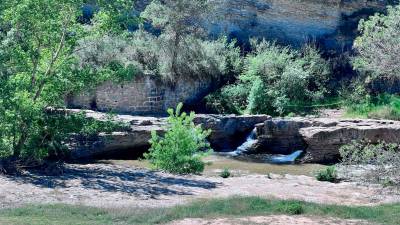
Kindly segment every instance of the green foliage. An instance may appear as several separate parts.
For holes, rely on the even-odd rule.
[[[332,183],[337,181],[337,174],[336,167],[334,166],[330,166],[325,169],[320,171],[319,171],[317,175],[316,174],[316,178],[319,182],[320,181],[332,182]]]
[[[297,201],[288,201],[286,202],[280,202],[280,204],[278,204],[278,211],[280,211],[285,214],[292,215],[299,215],[304,213],[304,207],[302,203]]]
[[[310,46],[306,46],[300,51],[294,50],[287,47],[282,47],[264,40],[259,42],[254,40],[252,42],[252,52],[246,57],[244,65],[244,71],[239,77],[239,82],[224,88],[227,90],[241,90],[227,96],[222,90],[220,99],[214,95],[210,97],[210,104],[217,106],[228,106],[227,112],[232,108],[232,112],[242,111],[244,107],[248,113],[279,115],[283,115],[290,112],[305,111],[310,104],[321,101],[328,92],[326,87],[329,79],[330,71],[329,63],[321,57],[318,51],[314,48]],[[231,86],[239,86],[235,88]]]
[[[377,14],[366,20],[362,20],[359,25],[360,36],[355,40],[354,47],[358,54],[353,63],[354,68],[373,77],[381,76],[385,76],[389,78],[394,78],[400,76],[400,57],[398,53],[400,50],[400,6],[393,7],[389,7],[387,11],[387,15]]]
[[[128,31],[128,30],[138,26],[142,22],[140,18],[132,13],[134,9],[135,2],[130,0],[115,0],[111,1],[107,0],[96,0],[94,2],[99,9],[95,14],[91,22],[92,24],[92,32],[98,35],[106,35],[104,34],[116,35],[123,34]]]
[[[200,125],[196,126],[193,121],[195,115],[192,111],[189,115],[184,112],[180,113],[183,105],[181,102],[177,107],[175,113],[173,109],[168,109],[168,127],[166,127],[166,134],[162,137],[158,136],[154,130],[152,133],[152,137],[150,141],[151,146],[149,153],[145,154],[145,158],[149,160],[156,169],[161,169],[171,173],[182,174],[187,174],[200,173],[204,170],[205,164],[202,159],[208,152],[210,148],[206,139],[210,132],[211,131],[204,131]]]
[[[39,162],[45,158],[49,158],[63,159],[69,155],[65,141],[73,134],[76,136],[80,136],[80,139],[85,138],[90,138],[101,132],[108,133],[115,131],[124,131],[129,128],[124,124],[120,122],[114,122],[111,117],[104,121],[99,121],[88,117],[83,113],[57,113],[47,112],[38,123],[40,132],[39,135],[31,137],[27,143],[27,147],[22,150],[20,158],[27,162],[34,163]]]
[[[200,69],[207,69],[202,66],[211,67],[215,66],[209,62],[204,65],[197,59],[208,59],[208,56],[201,56],[208,53],[216,54],[214,48],[203,49],[203,45],[208,46],[213,43],[200,41],[205,34],[204,30],[198,21],[205,18],[210,6],[207,0],[169,0],[163,1],[153,0],[140,15],[154,27],[161,30],[161,34],[157,38],[157,42],[158,46],[157,50],[160,54],[160,71],[166,79],[174,81],[177,78],[191,75],[195,76],[200,74],[191,74],[187,69],[193,63],[201,68],[194,72],[204,72]],[[206,74],[209,75],[220,75],[218,74]]]
[[[84,1],[76,0],[6,0],[0,12],[0,21],[2,21],[2,31],[0,37],[0,137],[0,157],[20,161],[27,163],[40,160],[50,155],[53,149],[59,149],[66,136],[69,132],[80,133],[89,128],[71,124],[79,122],[71,116],[48,115],[48,108],[64,107],[64,97],[68,92],[88,88],[102,79],[94,75],[86,70],[80,70],[77,65],[76,48],[80,40],[91,35],[90,29],[78,22],[81,15],[81,7]]]
[[[175,73],[172,74],[170,70],[170,56],[165,54],[164,45],[167,45],[163,39],[140,29],[124,37],[107,35],[99,37],[92,37],[81,40],[79,46],[80,51],[76,53],[79,59],[80,68],[90,68],[92,72],[96,72],[102,80],[109,80],[110,76],[118,81],[130,80],[137,75],[148,75],[162,78],[165,81],[177,81],[180,79],[209,79],[213,78],[220,79],[227,76],[231,76],[239,70],[242,62],[239,49],[235,47],[235,42],[228,43],[227,39],[223,38],[213,41],[199,39],[192,36],[187,36],[178,51],[175,63]]]
[[[302,106],[322,99],[323,95],[327,93],[325,86],[328,80],[329,70],[328,62],[324,61],[316,50],[310,47],[305,47],[301,53],[287,48],[279,47],[276,45],[263,41],[258,43],[252,43],[256,52],[247,57],[247,68],[240,78],[243,82],[253,82],[253,87],[249,95],[248,103],[248,111],[252,113],[265,113],[273,115],[279,114],[280,115],[295,111],[302,110],[295,107],[298,105]]]
[[[344,219],[364,220],[373,223],[396,225],[400,224],[399,220],[400,204],[390,204],[371,206],[350,206],[318,204],[306,202],[289,200],[271,200],[258,197],[234,197],[222,199],[211,199],[196,201],[189,204],[167,208],[154,208],[139,210],[135,209],[119,210],[109,210],[83,206],[61,205],[30,205],[17,208],[8,208],[0,210],[0,223],[5,224],[30,224],[34,225],[55,223],[62,225],[79,224],[89,224],[98,225],[122,223],[123,224],[166,224],[188,218],[200,218],[207,219],[239,217],[277,215],[286,214],[290,215],[299,214],[310,216],[336,218],[337,220]]]
[[[81,73],[85,74],[89,74],[88,78],[95,77],[98,79],[86,81],[92,83],[92,87],[105,81],[111,80],[118,83],[132,80],[136,75],[140,74],[142,69],[139,63],[135,60],[135,56],[143,54],[140,50],[148,48],[146,45],[140,45],[143,43],[135,43],[138,47],[139,51],[128,47],[129,45],[127,40],[118,36],[105,35],[103,36],[90,36],[80,40],[76,49],[80,49],[74,53],[78,61],[77,66]],[[150,66],[152,61],[148,60]],[[149,59],[147,58],[143,60]]]
[[[208,108],[217,113],[224,114],[234,113],[237,114],[243,114],[246,109],[247,100],[247,96],[249,95],[250,88],[248,84],[240,83],[232,85],[227,85],[223,87],[216,92],[206,96],[206,103]]]
[[[222,172],[221,170],[220,177],[225,178],[229,178],[231,175],[231,173],[228,168],[225,168]]]
[[[360,21],[359,28],[360,34],[355,41],[354,48],[357,54],[352,63],[354,68],[358,71],[361,76],[354,86],[353,83],[348,89],[350,94],[345,95],[346,103],[348,107],[348,114],[352,116],[360,116],[370,118],[400,120],[400,109],[397,105],[397,96],[392,96],[384,95],[374,96],[373,91],[367,91],[365,87],[367,83],[373,84],[375,81],[379,83],[384,80],[388,82],[394,81],[399,78],[400,70],[400,58],[398,54],[400,50],[400,45],[399,41],[400,37],[400,5],[393,7],[389,7],[386,14],[377,14],[366,19]]]
[[[347,109],[346,115],[352,117],[357,117],[377,119],[400,120],[400,97],[396,95],[383,94],[376,96],[372,96],[365,93],[362,88],[358,89],[355,89],[353,93],[348,95],[345,95],[344,99],[348,99],[344,102]]]
[[[248,100],[247,111],[252,112],[250,113],[256,114],[269,113],[274,112],[274,108],[271,102],[272,101],[271,96],[268,95],[267,91],[268,89],[263,81],[258,77],[256,77],[251,86],[250,92],[248,96]]]
[[[382,141],[377,143],[372,143],[368,141],[360,140],[362,141],[354,141],[351,143],[340,148],[340,154],[342,158],[342,165],[345,166],[360,167],[365,173],[362,177],[363,180],[370,182],[377,182],[385,184],[390,183],[396,185],[400,185],[400,147],[398,144],[388,143]]]

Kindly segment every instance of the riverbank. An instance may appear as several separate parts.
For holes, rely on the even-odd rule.
[[[177,176],[132,166],[101,163],[94,164],[67,164],[63,174],[56,176],[48,176],[33,172],[28,172],[20,176],[0,176],[0,204],[2,208],[22,206],[28,204],[71,204],[107,208],[130,207],[169,207],[188,203],[194,200],[203,199],[226,198],[236,196],[257,196],[276,199],[292,199],[315,203],[349,205],[373,205],[400,202],[400,195],[376,185],[363,186],[356,183],[347,182],[335,183],[319,182],[313,176],[295,175],[258,174],[254,173],[239,175],[225,179],[217,176]]]

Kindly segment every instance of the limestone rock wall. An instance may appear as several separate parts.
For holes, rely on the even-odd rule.
[[[351,46],[354,38],[356,34],[356,30],[359,20],[368,16],[378,11],[383,11],[387,5],[394,3],[396,1],[384,0],[233,0],[214,0],[217,10],[213,19],[214,23],[209,28],[212,34],[217,35],[221,33],[228,33],[231,37],[235,37],[241,40],[246,40],[250,37],[264,37],[270,39],[275,39],[281,43],[299,46],[309,41],[318,41],[325,49],[341,49]]]
[[[142,114],[164,114],[168,108],[175,107],[180,101],[188,105],[194,104],[208,94],[215,84],[212,80],[191,80],[179,79],[174,85],[148,76],[140,76],[129,82],[119,84],[111,82],[107,82],[101,85],[94,90],[68,97],[66,101],[68,107],[73,108],[95,109],[102,111],[111,111],[119,113]]]
[[[125,131],[118,131],[110,133],[103,133],[91,138],[76,136],[71,137],[69,144],[72,159],[77,159],[113,156],[122,157],[140,157],[149,147],[149,141],[151,137],[151,132],[155,130],[158,134],[162,134],[165,130],[166,122],[166,117],[133,116],[129,115],[116,115],[113,119],[130,124],[129,128]],[[208,138],[212,148],[217,151],[232,150],[236,148],[240,143],[244,141],[245,136],[254,128],[255,124],[261,123],[266,120],[271,119],[271,117],[266,115],[242,116],[228,115],[205,115],[199,114],[194,118],[194,123],[200,125],[205,129],[211,130],[211,134]],[[66,110],[70,113],[75,113],[84,112],[86,116],[98,120],[103,120],[107,119],[107,114],[88,110]]]
[[[212,36],[217,36],[221,34],[227,34],[231,37],[236,38],[241,42],[247,42],[250,37],[262,37],[298,47],[309,41],[315,41],[320,43],[322,47],[331,50],[341,50],[344,48],[349,48],[352,44],[355,36],[359,20],[377,12],[383,12],[388,5],[397,4],[399,0],[211,0],[215,6],[215,10],[207,18],[211,21],[206,21],[206,26]],[[142,11],[151,0],[141,0],[137,2],[137,9]]]
[[[335,162],[340,158],[339,150],[341,146],[351,143],[354,140],[367,140],[373,143],[380,141],[384,141],[388,143],[395,143],[400,144],[400,122],[396,121],[378,120],[352,120],[340,119],[318,118],[314,119],[304,118],[276,118],[271,120],[266,121],[262,124],[257,124],[257,135],[258,141],[253,152],[256,153],[279,153],[287,154],[299,150],[305,150],[306,154],[303,159],[303,162],[324,163]]]

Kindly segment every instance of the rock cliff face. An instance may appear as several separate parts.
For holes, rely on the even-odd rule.
[[[283,44],[289,44],[298,47],[307,42],[312,41],[318,42],[324,48],[330,50],[341,50],[351,46],[355,36],[359,20],[367,17],[377,12],[383,12],[388,5],[399,3],[398,0],[212,0],[215,10],[207,18],[211,20],[206,22],[211,35],[216,36],[223,34],[227,34],[231,37],[236,38],[241,42],[246,43],[250,37],[263,37],[271,40],[275,40]],[[137,2],[139,10],[143,10],[151,0],[141,0]]]
[[[275,39],[279,42],[296,46],[299,46],[309,41],[318,41],[325,49],[333,49],[337,50],[351,46],[356,33],[356,30],[359,20],[379,11],[383,11],[387,5],[394,3],[396,1],[384,0],[238,0],[234,1],[230,0],[214,0],[217,7],[216,17],[213,18],[214,22],[209,28],[212,34],[228,33],[231,37],[235,37],[241,40],[246,40],[250,37],[265,37],[269,39]]]

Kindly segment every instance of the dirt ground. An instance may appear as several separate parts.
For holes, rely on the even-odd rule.
[[[226,179],[215,176],[175,176],[159,172],[154,172],[136,167],[101,163],[94,164],[68,164],[63,174],[58,176],[48,176],[32,172],[19,176],[0,176],[0,207],[12,207],[30,203],[36,204],[51,203],[59,203],[76,204],[107,208],[128,207],[151,207],[170,206],[186,203],[196,199],[213,198],[221,198],[233,196],[257,196],[281,199],[293,199],[326,204],[357,205],[373,205],[400,201],[400,195],[390,192],[377,186],[362,186],[355,183],[344,182],[336,184],[324,182],[319,182],[312,177],[301,175],[273,175],[251,174],[233,177]]]
[[[371,224],[361,220],[349,220],[330,218],[309,217],[303,216],[297,216],[275,215],[270,216],[266,216],[250,217],[230,219],[231,218],[223,218],[211,220],[199,219],[186,219],[170,223],[170,225],[255,225],[259,224],[278,225],[294,225],[292,224],[301,225],[326,225],[330,224],[341,225],[364,225]]]

